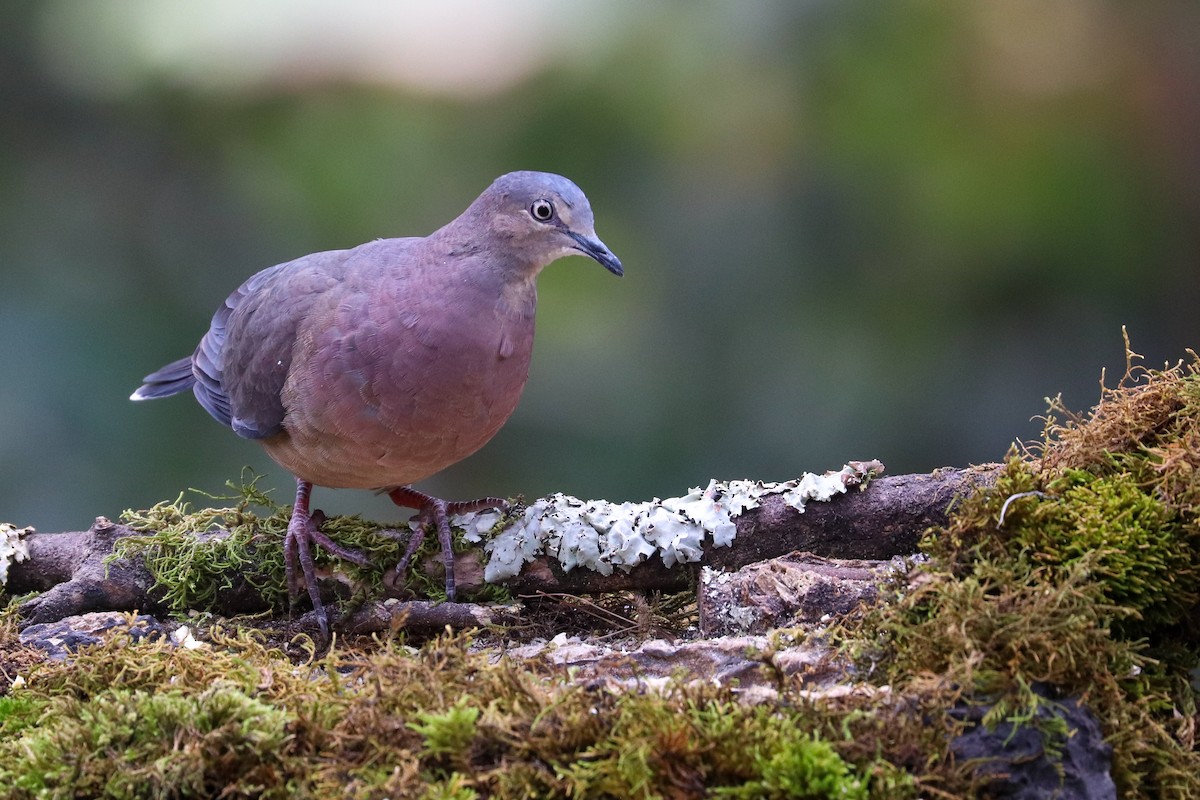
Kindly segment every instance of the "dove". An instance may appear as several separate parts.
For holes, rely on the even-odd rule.
[[[296,497],[284,544],[288,592],[293,606],[306,589],[323,635],[328,636],[328,616],[319,594],[313,559],[314,545],[362,566],[368,563],[364,554],[337,544],[320,531],[320,514],[309,510],[312,487],[385,490],[397,505],[417,509],[422,531],[414,533],[396,570],[403,572],[429,526],[436,529],[444,560],[446,596],[453,601],[456,593],[449,516],[490,508],[505,509],[506,501],[494,497],[446,502],[411,487],[477,451],[495,435],[514,411],[527,380],[534,337],[538,274],[549,264],[568,255],[586,255],[619,277],[624,274],[621,262],[596,235],[592,210],[584,193],[569,179],[551,173],[520,171],[501,175],[455,219],[427,236],[375,240],[350,249],[315,253],[259,271],[237,288],[217,311],[193,353],[146,376],[130,399],[141,401],[191,391],[203,409],[240,437],[257,441],[271,458],[297,478]]]

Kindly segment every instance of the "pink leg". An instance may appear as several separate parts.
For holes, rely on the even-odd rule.
[[[312,487],[311,483],[297,478],[297,490],[295,503],[284,542],[285,572],[290,605],[294,606],[302,587],[306,589],[317,617],[323,639],[329,640],[329,624],[326,610],[320,596],[312,548],[314,542],[338,557],[365,567],[371,565],[366,556],[359,552],[338,545],[320,530],[309,510],[309,503]]]
[[[431,496],[410,487],[399,487],[388,492],[390,498],[398,505],[419,510],[421,529],[413,534],[396,569],[397,576],[403,573],[425,536],[425,526],[432,522],[437,531],[445,568],[445,586],[447,599],[453,601],[456,595],[456,586],[449,516],[470,513],[490,508],[508,510],[508,502],[500,498],[488,497],[470,501],[458,501],[448,502]]]

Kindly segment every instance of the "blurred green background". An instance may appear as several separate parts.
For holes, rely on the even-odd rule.
[[[1154,367],[1197,346],[1200,302],[1200,4],[1085,0],[678,2],[306,2],[218,0],[8,1],[0,12],[0,520],[51,530],[85,528],[94,517],[171,498],[187,486],[218,492],[248,464],[288,503],[293,485],[255,446],[220,428],[188,397],[134,405],[126,399],[144,374],[191,351],[222,298],[255,270],[304,254],[386,236],[426,234],[457,214],[498,174],[518,168],[563,172],[591,196],[600,235],[627,265],[623,281],[582,258],[565,259],[542,274],[537,351],[522,407],[482,452],[422,485],[449,498],[558,491],[621,500],[678,494],[713,477],[779,479],[877,457],[895,474],[998,459],[1014,439],[1036,437],[1045,396],[1059,393],[1080,410],[1096,402],[1101,367],[1114,379],[1123,367],[1121,325]],[[403,515],[370,493],[317,491],[316,506],[392,519]]]

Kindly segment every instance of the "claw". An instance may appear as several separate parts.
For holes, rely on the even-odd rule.
[[[449,516],[470,513],[490,508],[506,512],[510,506],[506,500],[494,497],[487,497],[469,501],[447,501],[436,498],[409,487],[398,487],[387,492],[389,496],[396,505],[419,510],[420,528],[414,532],[395,571],[398,578],[404,572],[416,551],[424,540],[427,526],[432,523],[437,531],[445,569],[445,587],[447,599],[453,601],[456,596],[456,583]]]

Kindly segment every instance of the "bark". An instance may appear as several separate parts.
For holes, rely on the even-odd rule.
[[[698,605],[701,635],[705,637],[753,634],[764,634],[774,629],[817,625],[829,619],[845,616],[861,604],[872,602],[878,595],[878,583],[895,567],[896,561],[824,558],[807,553],[793,553],[748,565],[734,572],[708,573],[702,577],[698,591]]]

